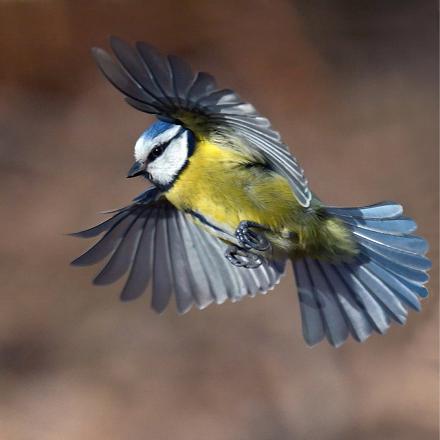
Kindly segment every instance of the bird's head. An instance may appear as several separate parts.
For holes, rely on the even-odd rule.
[[[172,185],[186,165],[191,154],[194,148],[194,136],[191,131],[179,125],[161,121],[157,121],[144,131],[137,141],[134,150],[135,161],[128,173],[127,177],[133,177],[142,175],[160,188],[168,188]]]

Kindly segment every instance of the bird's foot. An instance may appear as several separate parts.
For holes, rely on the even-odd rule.
[[[249,269],[254,269],[259,267],[263,262],[263,257],[250,252],[246,249],[231,245],[226,249],[225,256],[234,266],[239,267],[243,267]]]
[[[259,232],[255,231],[256,229],[262,231],[267,230],[267,228],[257,223],[249,221],[241,221],[238,227],[235,232],[236,237],[241,246],[247,250],[266,251],[271,247],[269,240],[265,236],[263,232]]]

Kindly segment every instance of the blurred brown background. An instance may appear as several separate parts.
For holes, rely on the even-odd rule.
[[[4,1],[0,1],[0,191],[1,195],[0,420],[0,439],[145,439],[160,440],[411,439],[436,440],[438,432],[438,174],[437,4],[433,1],[267,0],[201,1]],[[152,119],[128,107],[98,72],[88,51],[92,45],[106,45],[110,33],[131,40],[144,39],[163,49],[187,57],[195,67],[215,73],[221,85],[236,89],[272,120],[304,167],[313,188],[323,200],[336,205],[361,205],[388,199],[400,200],[420,225],[420,234],[429,239],[434,263],[429,296],[420,315],[412,312],[406,327],[393,327],[385,337],[374,336],[363,345],[351,341],[336,351],[324,343],[310,350],[302,340],[296,292],[290,269],[280,286],[268,296],[196,311],[178,318],[172,308],[159,317],[148,308],[148,294],[132,304],[119,303],[117,297],[121,285],[98,289],[89,284],[96,268],[80,270],[67,266],[89,243],[62,235],[97,222],[99,210],[121,206],[142,190],[144,183],[123,178],[131,162],[133,143]]]

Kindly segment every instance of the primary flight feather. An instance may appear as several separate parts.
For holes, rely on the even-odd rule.
[[[93,282],[97,284],[110,284],[129,272],[121,296],[123,300],[133,299],[142,294],[151,280],[152,284],[152,307],[159,312],[164,310],[174,294],[178,313],[185,313],[194,305],[201,309],[213,302],[218,303],[266,292],[279,282],[288,259],[292,262],[298,289],[304,338],[310,346],[326,338],[333,346],[339,346],[351,335],[356,341],[364,341],[374,331],[385,334],[392,320],[404,325],[408,308],[420,310],[420,299],[427,296],[426,283],[431,262],[425,255],[428,247],[425,240],[412,234],[416,228],[414,221],[402,215],[402,206],[392,202],[357,208],[338,208],[325,206],[310,190],[302,169],[266,119],[230,89],[218,89],[213,76],[203,72],[195,74],[186,62],[175,56],[163,56],[146,43],[136,43],[134,47],[113,36],[110,40],[115,59],[102,49],[94,48],[93,53],[99,67],[108,80],[125,95],[126,101],[138,110],[155,115],[158,119],[140,137],[134,146],[135,161],[127,177],[144,176],[153,184],[130,205],[114,212],[113,217],[94,227],[73,235],[88,238],[104,234],[95,245],[74,261],[74,265],[89,265],[110,257]]]

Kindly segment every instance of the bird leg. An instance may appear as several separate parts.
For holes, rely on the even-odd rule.
[[[241,221],[238,227],[235,232],[236,237],[241,246],[246,250],[267,251],[271,246],[269,241],[262,232],[256,232],[255,229],[258,229],[263,231],[268,229],[267,228],[257,223],[249,221]]]
[[[239,267],[243,267],[249,269],[254,269],[259,267],[264,261],[262,257],[247,250],[243,248],[238,247],[234,245],[229,245],[225,252],[225,256],[234,266]]]

